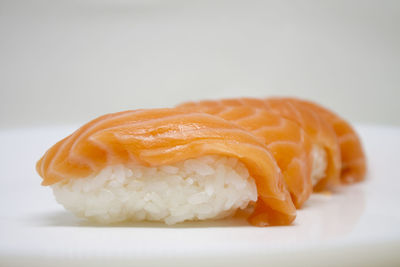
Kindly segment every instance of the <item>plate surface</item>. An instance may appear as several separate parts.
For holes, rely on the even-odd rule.
[[[155,223],[138,223],[103,226],[93,225],[72,215],[56,203],[50,189],[39,185],[41,181],[34,168],[36,161],[54,143],[71,132],[76,127],[57,127],[4,130],[0,132],[0,157],[2,176],[0,180],[0,265],[12,266],[80,266],[127,265],[156,266],[161,264],[174,266],[187,265],[195,266],[205,264],[211,266],[224,264],[232,266],[278,264],[283,265],[300,264],[317,265],[328,262],[332,265],[379,265],[383,263],[391,265],[400,265],[400,215],[399,211],[400,195],[399,153],[400,149],[400,128],[362,125],[356,127],[361,136],[368,156],[369,168],[367,180],[359,184],[338,188],[331,194],[314,194],[299,213],[293,226],[260,228],[249,226],[244,219],[236,218],[218,221],[185,223],[173,226]]]

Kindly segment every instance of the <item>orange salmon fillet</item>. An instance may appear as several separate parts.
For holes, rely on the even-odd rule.
[[[320,115],[306,105],[289,99],[274,99],[238,98],[236,99],[228,99],[216,100],[223,106],[237,107],[244,106],[263,109],[269,112],[285,118],[299,125],[307,134],[311,139],[312,143],[320,146],[327,152],[327,165],[326,176],[318,182],[318,183],[313,189],[317,191],[325,189],[340,183],[341,161],[340,149],[337,137],[331,125]],[[209,106],[216,101],[210,100],[206,100],[204,101],[200,101],[198,105],[203,106]],[[183,106],[193,105],[193,101],[180,105]]]
[[[266,109],[280,115],[297,123],[306,131],[309,136],[313,139],[314,143],[324,148],[327,153],[328,158],[327,159],[328,163],[326,173],[326,177],[323,179],[316,185],[315,190],[318,191],[340,184],[341,160],[340,148],[336,134],[331,126],[321,115],[300,102],[287,98],[270,98],[263,100]]]
[[[145,166],[157,166],[174,163],[191,158],[195,158],[207,155],[220,155],[238,158],[247,167],[250,174],[254,179],[257,187],[258,199],[253,212],[248,219],[251,224],[259,226],[274,225],[288,225],[296,218],[296,210],[286,186],[281,170],[265,144],[261,141],[259,137],[233,123],[219,117],[204,113],[190,112],[186,110],[174,109],[154,109],[146,110],[126,111],[102,116],[86,124],[69,136],[60,141],[50,148],[38,162],[36,168],[43,180],[42,185],[50,185],[64,180],[84,178],[99,171],[108,165],[119,164],[139,163]]]
[[[367,168],[365,153],[364,152],[361,141],[358,135],[349,123],[339,116],[331,111],[315,103],[308,101],[296,99],[292,99],[307,106],[322,116],[333,128],[337,136],[340,148],[342,164],[341,173],[341,179],[343,183],[349,183],[358,182],[364,180],[366,174]]]

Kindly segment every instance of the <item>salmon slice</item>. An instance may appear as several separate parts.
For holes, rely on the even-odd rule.
[[[366,165],[366,159],[360,138],[356,132],[349,123],[339,116],[331,111],[315,103],[308,101],[296,99],[292,99],[291,101],[295,101],[303,104],[310,108],[322,116],[333,128],[337,136],[340,148],[342,164],[341,173],[341,179],[343,183],[352,183],[364,180],[367,168]]]
[[[325,177],[318,182],[313,189],[317,191],[322,190],[340,183],[340,174],[341,166],[340,149],[336,135],[330,124],[319,114],[318,114],[312,109],[301,103],[287,99],[267,99],[245,98],[240,98],[236,99],[227,99],[219,100],[223,106],[244,106],[263,109],[269,112],[283,117],[299,125],[308,135],[311,139],[312,143],[322,148],[326,152],[327,158],[327,167]],[[213,100],[200,101],[200,105],[208,106],[212,106]],[[190,103],[183,104],[182,106],[191,105]]]
[[[260,108],[255,108],[248,106],[232,106],[226,105],[221,101],[206,101],[202,102],[189,102],[179,106],[187,110],[204,112],[215,115],[235,123],[247,130],[248,130],[261,138],[273,155],[283,173],[284,178],[292,197],[294,203],[297,208],[300,208],[304,202],[308,199],[313,189],[311,178],[311,169],[312,165],[311,150],[311,140],[301,127],[289,120]]]
[[[341,160],[340,148],[336,134],[330,124],[318,113],[301,103],[288,98],[268,98],[263,101],[266,109],[280,115],[297,123],[303,128],[314,141],[316,145],[323,148],[326,152],[327,156],[327,164],[326,177],[317,183],[315,189],[317,191],[323,190],[340,184]]]
[[[254,178],[257,188],[258,199],[253,212],[248,219],[251,224],[259,226],[274,225],[288,225],[296,218],[296,209],[292,201],[279,167],[266,146],[258,137],[235,124],[221,118],[204,113],[190,112],[178,109],[155,109],[153,110],[144,110],[128,111],[102,116],[88,123],[69,136],[54,145],[45,154],[38,162],[36,167],[38,172],[43,179],[43,185],[51,185],[57,182],[83,178],[100,171],[108,165],[137,163],[147,166],[158,166],[172,164],[191,158],[195,158],[207,155],[218,155],[234,157],[241,161],[247,168],[250,174]]]

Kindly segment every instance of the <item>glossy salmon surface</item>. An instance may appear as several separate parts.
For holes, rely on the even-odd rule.
[[[341,157],[338,139],[335,132],[329,123],[320,115],[306,105],[289,99],[281,98],[262,99],[250,98],[238,98],[235,99],[209,100],[201,101],[196,105],[205,106],[210,106],[215,101],[220,102],[222,106],[229,107],[239,107],[243,106],[262,109],[264,110],[282,117],[295,123],[304,130],[311,139],[312,143],[321,147],[327,152],[327,168],[325,177],[315,186],[314,190],[323,190],[340,183],[341,163]],[[180,105],[183,106],[193,105],[193,101]]]
[[[341,179],[343,183],[352,183],[361,181],[365,179],[367,168],[366,158],[361,141],[357,133],[349,123],[338,115],[331,111],[315,103],[303,100],[293,99],[293,101],[297,101],[307,106],[322,116],[333,128],[337,136],[340,148],[342,164],[341,169]]]

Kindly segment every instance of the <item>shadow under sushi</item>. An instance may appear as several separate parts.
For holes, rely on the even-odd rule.
[[[218,220],[196,221],[188,221],[172,225],[168,225],[160,222],[143,221],[135,222],[124,222],[104,225],[78,218],[67,211],[56,211],[58,212],[45,213],[35,216],[34,218],[30,218],[31,222],[33,220],[35,225],[39,227],[84,227],[107,228],[113,227],[116,228],[121,228],[125,227],[130,228],[163,228],[167,229],[169,228],[173,229],[180,228],[193,228],[238,227],[249,227],[249,224],[244,216],[240,215],[236,215],[232,217]]]

